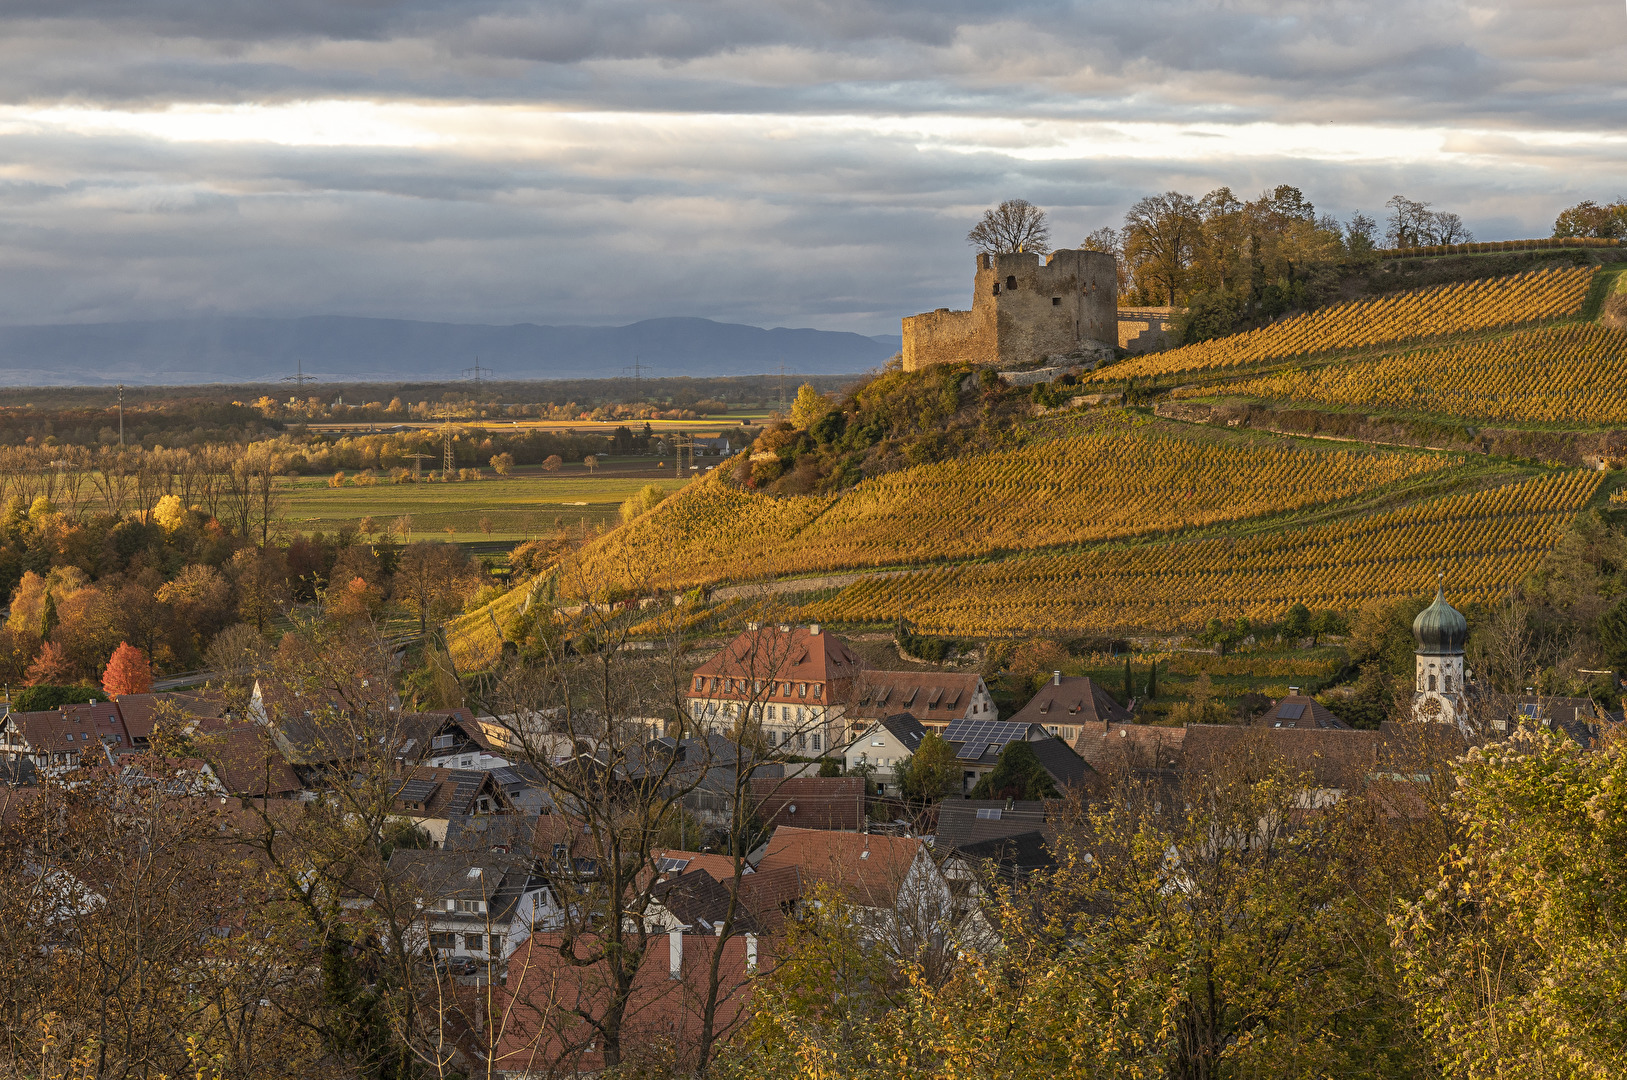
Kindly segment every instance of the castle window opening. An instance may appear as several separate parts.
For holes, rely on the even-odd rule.
[[[1061,297],[1057,296],[1058,297],[1052,297],[1051,303],[1055,306],[1060,306],[1061,302]]]
[[[1444,675],[1444,690],[1450,693],[1453,689],[1452,680],[1452,675]]]
[[[1006,279],[1006,287],[1009,289],[1015,289],[1017,286],[1017,281],[1015,275],[1008,275]]]
[[[1001,287],[999,283],[995,282],[992,287],[993,295],[1000,295]]]
[[[1436,676],[1432,674],[1428,676],[1428,689],[1433,692],[1436,688]]]

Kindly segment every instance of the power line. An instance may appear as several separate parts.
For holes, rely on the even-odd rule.
[[[488,367],[482,367],[477,356],[472,367],[463,369],[462,375],[467,378],[471,377],[475,385],[475,390],[477,397],[480,393],[483,373],[488,376],[495,373]]]
[[[639,358],[635,355],[635,361],[633,365],[623,367],[623,378],[627,377],[630,371],[634,386],[633,398],[630,404],[636,404],[642,400],[641,380],[643,374],[652,369],[641,364]]]
[[[282,381],[293,382],[303,389],[304,383],[318,381],[317,376],[303,373],[302,366],[302,359],[297,359],[297,363],[296,374],[283,377]]]

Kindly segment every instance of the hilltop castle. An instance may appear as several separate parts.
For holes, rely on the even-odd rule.
[[[1110,347],[1119,340],[1117,301],[1117,273],[1114,255],[1104,252],[1068,249],[1053,252],[1043,264],[1036,253],[978,254],[971,311],[939,310],[902,319],[904,370],[911,371],[942,363],[961,362],[1007,366]]]

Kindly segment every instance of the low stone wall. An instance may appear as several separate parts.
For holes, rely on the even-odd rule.
[[[1169,308],[1118,308],[1118,346],[1133,353],[1161,351],[1172,346],[1173,320],[1181,309]]]

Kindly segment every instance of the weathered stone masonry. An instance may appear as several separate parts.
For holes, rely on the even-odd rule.
[[[1112,345],[1119,340],[1116,263],[1110,253],[1068,249],[1052,253],[1044,264],[1035,253],[978,254],[971,311],[942,309],[903,319],[903,367],[914,371],[934,364],[962,362],[1009,365],[1068,355],[1097,344]]]

